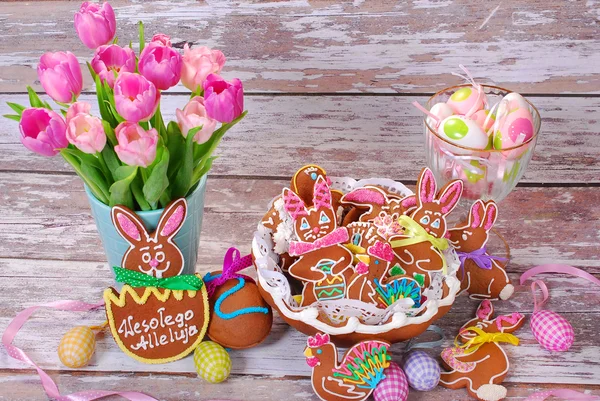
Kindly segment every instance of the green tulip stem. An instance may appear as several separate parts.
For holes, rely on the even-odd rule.
[[[103,194],[102,190],[84,175],[79,166],[77,162],[76,158],[66,152],[61,151],[60,153],[64,160],[68,162],[73,167],[76,172],[90,189],[95,197],[99,200],[105,204],[108,204],[109,202],[105,195]]]
[[[110,171],[110,170],[107,165],[101,152],[97,152],[96,155],[97,156],[101,166],[101,168],[106,179],[106,182],[110,184],[115,181],[114,180]]]

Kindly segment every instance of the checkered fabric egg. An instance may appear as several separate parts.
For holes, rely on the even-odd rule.
[[[537,341],[546,349],[552,351],[566,351],[570,348],[574,341],[574,330],[570,323],[560,315],[554,312],[546,310],[541,310],[533,313],[530,322],[530,326],[533,334]]]
[[[386,377],[377,386],[373,392],[374,401],[406,401],[408,397],[408,383],[405,375],[401,368],[395,362],[390,362],[389,367],[385,369],[384,373]]]
[[[83,326],[77,326],[68,331],[62,338],[58,347],[58,355],[61,362],[66,366],[72,368],[79,368],[87,365],[89,362],[95,350],[96,341],[94,332],[89,327]]]
[[[440,378],[440,368],[437,361],[425,351],[415,350],[407,353],[403,361],[403,368],[409,384],[413,389],[421,391],[429,391],[433,389],[438,385]]]
[[[194,365],[199,376],[210,383],[219,383],[227,379],[231,371],[231,360],[228,353],[223,347],[216,343],[211,341],[204,341],[198,345],[194,352]]]

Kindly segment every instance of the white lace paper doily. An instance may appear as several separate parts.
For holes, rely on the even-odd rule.
[[[273,251],[274,246],[271,231],[259,223],[252,242],[252,251],[256,263],[259,285],[270,294],[280,312],[290,319],[297,320],[314,327],[321,332],[333,335],[356,333],[378,334],[410,325],[423,323],[432,319],[437,313],[439,308],[453,304],[456,295],[460,289],[460,281],[455,277],[460,264],[455,252],[451,250],[445,252],[448,268],[447,275],[433,274],[431,287],[423,291],[428,299],[418,308],[413,308],[413,301],[409,299],[401,299],[384,310],[373,305],[356,300],[345,299],[329,301],[320,301],[307,307],[299,307],[292,295],[289,283],[278,265],[279,255]],[[367,185],[379,185],[394,193],[403,196],[411,195],[412,191],[402,184],[393,180],[376,178],[360,180],[344,177],[330,177],[332,183],[331,188],[347,193],[353,189]],[[327,316],[331,324],[318,320],[319,314]],[[450,290],[446,297],[442,297],[444,282]]]

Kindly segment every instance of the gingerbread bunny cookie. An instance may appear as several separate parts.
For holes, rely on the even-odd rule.
[[[476,317],[462,326],[458,337],[463,345],[443,349],[441,356],[444,364],[448,371],[441,373],[440,386],[455,389],[466,387],[471,396],[482,401],[498,401],[506,397],[506,388],[500,385],[506,376],[510,367],[507,354],[499,343],[509,343],[518,346],[519,340],[515,336],[508,334],[517,330],[523,325],[524,316],[517,313],[492,319],[494,312],[493,304],[488,300],[484,300],[477,309]]]
[[[492,201],[485,203],[479,199],[471,206],[467,222],[448,230],[451,243],[454,247],[461,261],[461,269],[457,276],[461,279],[461,292],[466,292],[474,299],[499,299],[506,300],[514,293],[514,287],[505,270],[506,262],[504,258],[499,258],[489,255],[485,249],[489,238],[489,232],[497,219],[498,211],[496,203]]]
[[[289,255],[300,257],[289,269],[290,275],[304,282],[303,297],[301,306],[309,305],[318,300],[340,299],[345,296],[348,280],[353,273],[352,264],[352,253],[341,244],[348,242],[348,232],[344,226],[338,228],[335,213],[333,209],[331,192],[327,183],[323,177],[318,177],[314,185],[313,205],[308,208],[300,197],[290,189],[284,188],[282,196],[286,209],[294,222],[294,232],[299,241],[290,241]]]
[[[424,167],[417,182],[417,192],[416,196],[417,208],[408,216],[401,216],[399,222],[404,225],[405,233],[394,236],[389,239],[394,251],[407,275],[415,277],[418,281],[422,281],[426,289],[430,283],[430,273],[442,271],[446,263],[442,252],[448,245],[446,238],[446,217],[454,208],[460,199],[463,188],[462,180],[452,180],[437,192],[437,185],[432,171]]]
[[[119,233],[130,245],[122,260],[122,268],[137,271],[159,278],[164,278],[178,275],[183,271],[184,261],[182,253],[172,240],[182,226],[187,214],[187,203],[183,197],[170,203],[165,209],[154,232],[148,233],[143,222],[136,213],[124,206],[118,205],[113,207],[111,211],[112,222]]]

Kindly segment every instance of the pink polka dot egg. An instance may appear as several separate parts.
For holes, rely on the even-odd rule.
[[[446,103],[453,109],[456,114],[465,115],[469,113],[473,113],[484,108],[486,97],[482,90],[478,91],[474,86],[466,86],[459,89],[452,94]]]
[[[506,117],[499,130],[494,133],[493,145],[495,149],[505,149],[517,146],[528,141],[533,137],[535,130],[532,116],[528,109],[521,108],[510,112]]]

